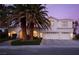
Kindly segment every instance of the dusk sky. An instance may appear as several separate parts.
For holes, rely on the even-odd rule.
[[[47,7],[48,15],[59,19],[67,18],[70,19],[77,19],[75,20],[79,19],[79,4],[48,4]]]

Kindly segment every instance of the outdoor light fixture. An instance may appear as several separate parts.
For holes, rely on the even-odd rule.
[[[70,35],[70,36],[72,39],[74,35],[73,34],[72,32]]]

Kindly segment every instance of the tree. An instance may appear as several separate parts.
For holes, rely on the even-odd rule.
[[[17,22],[18,23],[14,25],[16,25],[20,23],[22,32],[22,39],[25,40],[26,38],[27,33],[26,32],[26,8],[27,10],[26,5],[22,4],[24,5],[20,4],[17,4],[19,5],[13,4],[15,5],[9,6],[7,7],[11,10],[8,10],[12,12],[12,19],[10,20],[16,20]]]
[[[8,28],[7,30],[8,26],[8,22],[5,20],[9,20],[8,19],[7,15],[8,17],[7,13],[7,10],[5,5],[4,4],[0,4],[0,27],[5,28],[6,28],[4,32],[4,34],[5,32],[4,37],[7,37],[8,39]],[[3,36],[3,35],[2,34],[2,36]],[[5,35],[6,35],[7,36],[5,36]]]
[[[76,34],[78,33],[76,33],[78,29],[77,30],[78,24],[78,22],[76,21],[73,22],[73,27],[74,29],[73,34],[77,35]]]
[[[48,16],[47,13],[45,5],[37,4],[29,4],[28,7],[29,7],[28,10],[29,11],[28,14],[27,20],[28,18],[27,22],[28,20],[27,28],[31,29],[30,30],[30,36],[32,40],[33,38],[33,34],[34,28],[38,27],[36,28],[40,29],[44,30],[42,29],[46,30],[44,29],[49,29],[51,24],[50,23],[50,22],[47,17]]]
[[[6,9],[5,5],[1,4],[0,5],[0,27],[4,27],[6,25],[5,21],[7,18]]]
[[[10,23],[11,15],[9,9],[6,5],[2,4],[0,4],[0,26],[3,27],[8,28]]]
[[[11,21],[12,20],[17,20],[18,23],[21,23],[21,26],[23,38],[21,38],[25,40],[27,35],[27,30],[28,28],[30,33],[29,34],[31,38],[29,39],[33,39],[33,32],[36,27],[39,29],[43,29],[41,30],[45,29],[43,30],[48,29],[49,29],[51,24],[50,23],[50,22],[47,17],[48,17],[45,5],[37,4],[16,4],[18,5],[15,4],[11,6],[9,6],[7,7],[8,13],[12,13],[10,14],[8,14]]]

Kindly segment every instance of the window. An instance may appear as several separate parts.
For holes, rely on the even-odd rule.
[[[11,32],[10,33],[9,31],[8,36],[13,36],[11,35],[16,34],[16,32],[14,31]]]
[[[46,34],[50,34],[48,33],[53,34],[58,34],[60,32],[45,32]]]
[[[33,31],[33,36],[36,37],[38,36],[38,32],[37,31]]]
[[[11,34],[16,34],[16,32],[14,31],[12,31]]]
[[[22,31],[20,31],[19,34],[19,38],[22,39],[23,38]]]
[[[62,26],[64,27],[68,26],[68,21],[62,21]]]
[[[43,33],[40,33],[40,37],[44,36],[43,35]]]
[[[69,34],[69,32],[61,32],[64,34]]]
[[[9,34],[8,32],[8,36],[11,36],[10,32]]]
[[[51,32],[55,34],[60,33],[58,32]]]
[[[54,21],[51,21],[51,25],[54,25]]]

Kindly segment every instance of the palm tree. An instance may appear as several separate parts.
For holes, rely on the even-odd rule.
[[[11,15],[9,10],[6,5],[2,4],[0,4],[0,26],[8,28],[9,27],[9,23],[11,18]]]
[[[7,36],[8,39],[8,28],[7,30],[8,26],[8,22],[6,20],[8,19],[7,14],[7,10],[5,5],[4,4],[0,4],[0,27],[5,28],[6,28],[5,33]]]
[[[2,25],[6,24],[4,23],[3,23],[6,19],[7,14],[6,13],[6,9],[5,5],[1,4],[0,5],[0,26],[4,27]]]
[[[27,35],[27,29],[29,29],[30,34],[29,34],[32,40],[33,39],[33,31],[34,31],[34,29],[37,27],[38,29],[44,29],[45,30],[45,29],[49,29],[50,28],[50,22],[47,17],[48,15],[47,14],[46,8],[45,5],[41,5],[41,4],[18,4],[18,5],[15,4],[15,5],[9,6],[9,8],[8,9],[12,7],[12,9],[10,10],[12,14],[11,18],[14,20],[15,19],[18,20],[18,22],[20,22],[21,23],[22,35],[23,35],[23,38],[21,38],[25,40],[26,39],[26,35]],[[26,29],[26,28],[28,28]]]
[[[33,34],[34,28],[38,27],[36,28],[41,29],[45,29],[43,30],[48,29],[49,29],[51,24],[50,23],[50,22],[47,17],[48,16],[47,13],[45,5],[37,4],[29,4],[28,7],[29,7],[28,10],[29,11],[28,14],[27,20],[28,18],[27,22],[28,20],[28,26],[26,27],[30,29],[30,36],[32,40],[33,38]]]
[[[26,5],[18,4],[19,5],[13,4],[15,5],[9,6],[7,7],[11,10],[8,10],[12,12],[12,18],[11,16],[12,19],[10,20],[16,20],[18,25],[19,22],[21,25],[22,35],[22,39],[25,40],[26,38],[27,33],[26,32],[26,8],[27,10]],[[16,24],[15,23],[15,25],[16,25]]]

